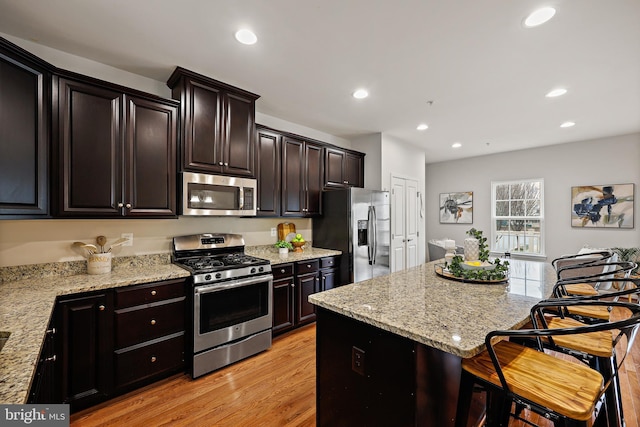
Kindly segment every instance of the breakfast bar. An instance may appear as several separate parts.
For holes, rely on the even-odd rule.
[[[453,426],[458,392],[461,359],[475,356],[485,348],[484,339],[489,331],[519,328],[527,322],[530,308],[541,300],[550,296],[556,279],[555,271],[550,264],[536,261],[510,260],[510,275],[507,284],[475,284],[446,279],[437,275],[433,269],[440,261],[423,264],[414,268],[311,295],[308,300],[317,306],[317,426],[380,425],[409,426]]]

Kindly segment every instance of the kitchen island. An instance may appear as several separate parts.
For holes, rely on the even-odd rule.
[[[453,426],[458,391],[461,359],[475,356],[484,349],[484,336],[492,330],[518,328],[526,323],[532,306],[550,295],[556,279],[555,271],[550,264],[531,261],[511,260],[510,276],[508,284],[470,284],[442,278],[435,274],[434,267],[437,261],[385,276],[337,288],[310,296],[308,300],[317,306],[317,426],[382,425],[407,426]]]

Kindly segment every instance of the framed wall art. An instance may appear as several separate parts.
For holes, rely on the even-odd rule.
[[[440,223],[473,224],[473,192],[469,191],[470,192],[462,192],[440,193],[439,198],[439,213]]]
[[[571,223],[572,227],[585,228],[613,228],[630,229],[634,228],[634,184],[612,184],[608,185],[577,186],[571,188]]]

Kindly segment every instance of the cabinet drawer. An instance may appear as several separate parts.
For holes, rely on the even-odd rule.
[[[184,331],[185,313],[185,299],[183,298],[173,302],[135,309],[123,309],[115,311],[115,325],[116,337],[115,341],[116,349],[120,349],[167,335],[176,332]]]
[[[125,351],[115,351],[115,378],[117,387],[121,387],[142,379],[153,376],[166,371],[174,370],[178,370],[183,366],[184,358],[184,334],[182,333],[138,347]]]
[[[299,275],[310,273],[314,273],[318,271],[319,267],[319,259],[313,259],[315,260],[301,261],[296,263],[296,274]]]
[[[336,266],[337,262],[337,257],[326,257],[320,259],[320,268],[332,268]]]
[[[122,308],[151,303],[178,297],[185,296],[185,279],[173,280],[158,282],[115,289],[116,300],[115,303],[116,308]]]
[[[273,266],[272,267],[272,273],[274,277],[274,280],[286,277],[290,277],[294,275],[294,267],[292,263],[288,263],[290,264],[281,264]]]

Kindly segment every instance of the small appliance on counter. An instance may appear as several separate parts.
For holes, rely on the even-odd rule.
[[[205,233],[173,237],[172,262],[190,272],[193,288],[190,294],[191,302],[192,333],[189,337],[191,354],[191,377],[195,378],[265,350],[271,347],[272,307],[272,286],[273,278],[269,261],[244,254],[245,242],[240,234]]]

